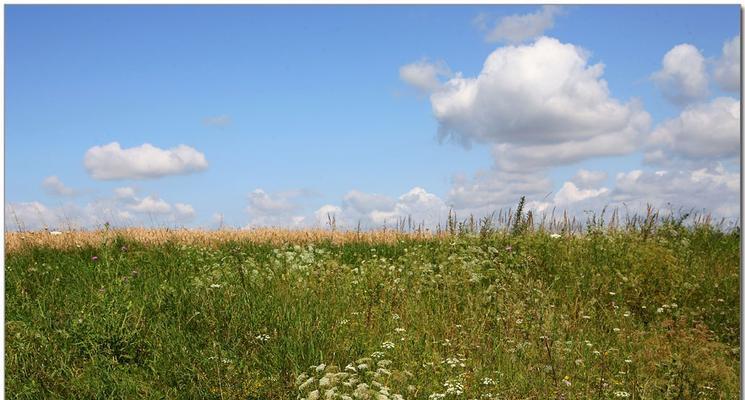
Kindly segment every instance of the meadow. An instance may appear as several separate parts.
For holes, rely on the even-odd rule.
[[[213,231],[110,229],[92,232],[7,232],[5,240],[5,395],[12,399],[541,399],[733,399],[739,397],[740,333],[740,229],[722,230],[710,223],[685,224],[673,219],[649,222],[641,219],[625,226],[588,224],[581,231],[518,221],[502,229],[471,221],[450,224],[438,232],[400,229],[369,232],[324,230],[310,231]]]

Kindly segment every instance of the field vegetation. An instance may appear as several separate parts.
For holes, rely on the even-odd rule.
[[[385,231],[290,230],[213,231],[114,229],[86,232],[7,232],[5,240],[5,377],[7,398],[32,399],[177,398],[200,399],[731,399],[739,397],[740,321],[740,230],[717,227],[709,219],[661,218],[654,212],[642,218],[605,223],[599,218],[580,225],[567,220],[535,221],[520,211],[498,225],[490,220],[449,220],[447,226],[431,231],[404,223]]]

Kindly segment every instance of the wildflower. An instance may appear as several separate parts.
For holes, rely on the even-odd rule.
[[[52,231],[48,233],[51,233],[49,234],[54,236],[58,235],[60,235],[63,233],[59,231]]]
[[[617,397],[621,397],[625,398],[630,397],[630,394],[628,392],[622,391],[615,391],[614,394]]]
[[[631,312],[629,311],[624,312],[624,317],[629,317],[631,316]]]
[[[400,333],[407,331],[403,328],[395,328],[395,330],[394,328],[395,332]]]
[[[625,361],[624,359],[625,363],[632,363],[632,360],[630,359],[625,359]]]
[[[621,329],[619,328],[613,328],[613,331],[616,332],[620,332]]]
[[[305,389],[311,384],[315,381],[315,379],[314,377],[310,377],[302,384],[298,387],[299,392],[300,391],[302,391]]]
[[[94,255],[94,256],[91,257],[92,262],[93,261],[97,261],[98,259],[98,257]]]
[[[570,378],[568,375],[563,378],[562,383],[563,383],[567,386],[571,386],[572,384],[570,380]]]
[[[381,358],[385,356],[385,353],[380,351],[377,351],[371,354],[372,359],[373,358]]]
[[[609,291],[611,292],[608,293],[612,296],[616,295],[616,292]]]
[[[483,385],[487,385],[487,386],[491,385],[495,385],[496,382],[491,378],[489,377],[485,377],[484,379],[483,377],[482,383]]]
[[[393,342],[387,341],[385,342],[383,342],[382,347],[385,349],[389,349],[387,350],[393,349],[395,348],[395,344]]]
[[[549,236],[554,239],[561,238],[561,235],[556,233],[554,233]]]
[[[391,360],[381,360],[377,363],[379,367],[385,367],[383,368],[390,366],[392,362]]]
[[[219,284],[212,284],[211,283],[210,288],[219,288],[222,286]]]
[[[260,334],[255,337],[255,338],[261,342],[266,342],[270,340],[270,336],[267,334]]]
[[[656,312],[659,313],[665,312],[663,311],[665,310],[661,307],[659,308],[657,308]]]

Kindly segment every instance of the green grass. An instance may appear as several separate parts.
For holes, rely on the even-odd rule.
[[[41,245],[27,246],[5,255],[5,389],[7,398],[40,399],[106,398],[267,399],[324,398],[328,390],[332,398],[390,398],[517,399],[714,398],[731,399],[739,396],[739,273],[740,233],[725,233],[706,227],[693,229],[671,226],[652,233],[610,232],[555,238],[546,233],[467,235],[401,241],[392,244],[320,242],[312,245],[274,245],[243,241],[188,246],[175,241],[155,246],[120,237],[100,246],[61,250]]]

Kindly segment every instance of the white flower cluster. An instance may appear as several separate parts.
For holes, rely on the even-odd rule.
[[[357,359],[354,363],[349,363],[342,372],[337,366],[327,366],[323,364],[309,367],[307,372],[300,374],[295,381],[298,393],[297,400],[316,400],[325,399],[352,400],[360,399],[381,400],[404,400],[403,396],[389,388],[386,383],[394,371],[387,369],[392,365],[392,360],[382,359],[376,361],[372,358],[365,358]]]

